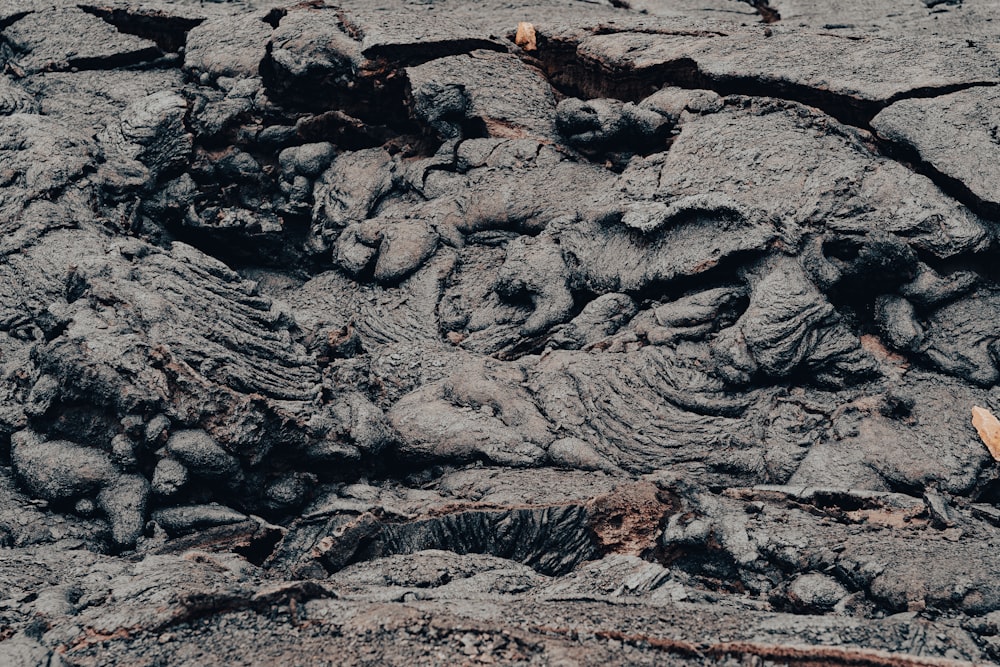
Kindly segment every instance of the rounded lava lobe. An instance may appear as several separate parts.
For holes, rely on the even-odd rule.
[[[44,441],[31,432],[21,432],[12,435],[11,454],[12,465],[19,479],[33,495],[51,501],[71,501],[87,495],[91,495],[118,476],[118,472],[107,454],[99,450],[60,440]]]
[[[162,458],[157,463],[153,471],[152,486],[152,492],[158,497],[169,498],[178,494],[188,482],[189,476],[188,469],[178,460],[171,458]]]
[[[171,434],[166,443],[166,450],[195,474],[213,479],[226,479],[235,476],[240,470],[240,463],[238,459],[223,448],[203,430],[199,429],[178,430]]]

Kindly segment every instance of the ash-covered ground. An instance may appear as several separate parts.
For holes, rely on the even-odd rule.
[[[1000,4],[992,0],[564,0],[122,1],[0,0],[0,665],[16,667],[127,665],[947,665],[1000,660],[1000,467],[1000,287]]]

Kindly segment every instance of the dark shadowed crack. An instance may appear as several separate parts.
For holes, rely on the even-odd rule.
[[[12,25],[32,13],[32,11],[28,11],[11,13],[4,17],[0,18],[0,31]]]
[[[539,50],[523,54],[528,61],[540,65],[554,86],[564,94],[592,98],[606,97],[636,103],[666,85],[684,88],[713,90],[721,95],[739,95],[789,100],[815,107],[844,123],[869,130],[871,121],[881,110],[902,99],[937,97],[970,88],[999,85],[996,80],[975,80],[937,86],[918,87],[896,93],[882,100],[867,99],[779,78],[765,80],[761,77],[706,73],[694,57],[680,57],[640,68],[611,65],[577,51],[578,42],[557,37],[550,39],[543,34],[538,38]],[[732,33],[665,29],[621,29],[604,26],[587,33],[592,35],[643,34],[697,38],[726,37]]]
[[[25,14],[17,21],[5,27],[0,35],[0,52],[7,68],[21,76],[34,73],[82,70],[94,70],[137,67],[149,67],[163,64],[160,60],[164,54],[155,42],[119,31],[76,7],[48,9]],[[80,31],[92,32],[93,42],[81,43],[76,37]]]
[[[984,218],[995,221],[1000,221],[1000,206],[996,202],[985,200],[961,180],[940,171],[930,161],[923,159],[915,149],[896,142],[877,138],[879,149],[882,153],[932,180],[941,190],[973,211]]]
[[[771,6],[769,0],[742,0],[753,7],[761,17],[762,23],[775,23],[781,20],[780,12],[775,7]]]
[[[923,86],[897,92],[884,99],[867,99],[854,95],[838,93],[825,87],[807,85],[779,78],[764,80],[758,76],[721,75],[706,73],[695,58],[683,57],[640,68],[617,67],[580,53],[576,43],[558,38],[550,40],[542,34],[538,39],[539,50],[521,54],[526,61],[541,67],[559,94],[587,99],[609,98],[636,103],[666,85],[695,90],[710,90],[724,96],[733,95],[788,100],[814,107],[843,123],[875,133],[871,121],[882,111],[900,100],[935,98],[970,89],[996,87],[996,80],[976,80],[936,86]],[[995,204],[980,197],[960,180],[941,172],[911,148],[898,142],[875,140],[871,146],[884,155],[929,178],[946,193],[978,214],[990,219],[998,219],[1000,211]],[[727,37],[728,33],[651,28],[625,29],[604,26],[596,28],[589,34],[602,35],[629,33],[698,38]]]
[[[121,32],[137,36],[154,41],[164,53],[176,53],[184,46],[188,31],[203,22],[203,19],[172,16],[161,10],[126,9],[96,5],[80,4],[80,9],[104,20],[115,27]]]

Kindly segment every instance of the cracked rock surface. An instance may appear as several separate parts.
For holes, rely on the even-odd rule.
[[[843,665],[949,665],[1000,662],[1000,426],[986,418],[1000,411],[1000,280],[995,264],[1000,216],[1000,8],[985,0],[821,3],[813,0],[544,0],[540,2],[377,0],[118,1],[0,0],[0,664],[21,667],[190,664]]]

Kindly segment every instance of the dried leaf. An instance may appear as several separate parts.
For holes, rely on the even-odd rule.
[[[537,50],[536,37],[535,29],[532,23],[526,22],[518,22],[515,39],[516,44],[526,51],[533,51]]]
[[[989,410],[975,405],[972,409],[972,422],[982,440],[996,461],[1000,461],[1000,421]]]

